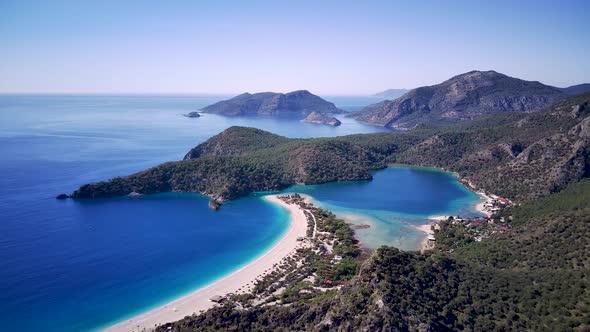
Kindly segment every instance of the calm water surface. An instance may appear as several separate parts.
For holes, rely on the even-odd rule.
[[[2,95],[0,99],[0,280],[0,325],[7,330],[81,331],[98,329],[164,303],[214,280],[255,258],[277,240],[288,227],[288,216],[283,210],[266,202],[255,195],[228,203],[217,214],[206,207],[206,198],[193,194],[162,194],[142,197],[90,201],[54,200],[55,194],[72,191],[82,184],[127,174],[170,160],[178,160],[192,147],[232,125],[252,126],[290,137],[315,137],[377,132],[385,129],[357,123],[342,117],[343,125],[335,128],[293,121],[268,118],[229,118],[207,114],[197,119],[189,119],[180,115],[225,98],[220,96],[16,96]],[[366,223],[371,223],[372,228],[358,234],[362,241],[374,244],[398,239],[402,247],[410,247],[417,237],[408,226],[426,213],[438,214],[458,208],[467,208],[473,198],[444,173],[437,173],[438,181],[425,171],[387,170],[375,174],[375,181],[314,186],[302,189],[317,198],[319,204]],[[358,97],[327,97],[339,107],[351,111],[380,100]],[[413,186],[414,208],[407,210],[399,192]],[[444,194],[420,203],[420,197],[427,197],[432,190]],[[354,203],[357,190],[370,199]],[[440,204],[429,210],[420,209],[433,202]],[[398,185],[378,186],[393,180]],[[428,183],[432,186],[424,190],[417,188]]]
[[[393,245],[402,249],[413,250],[419,247],[424,235],[413,226],[425,224],[425,219],[435,216],[450,215],[474,216],[479,214],[474,211],[474,205],[480,200],[479,196],[463,187],[452,174],[433,169],[410,167],[393,167],[375,172],[373,181],[359,181],[307,186],[295,186],[286,190],[290,192],[298,192],[310,195],[314,198],[314,203],[333,212],[356,225],[370,225],[369,229],[360,229],[355,231],[357,237],[365,247],[376,248],[382,245]]]

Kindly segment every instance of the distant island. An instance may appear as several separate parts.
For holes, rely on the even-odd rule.
[[[516,200],[526,199],[546,195],[586,176],[590,165],[586,148],[590,135],[590,92],[565,99],[544,111],[534,113],[506,112],[493,114],[481,120],[440,127],[421,126],[409,131],[310,139],[291,139],[253,128],[231,127],[189,151],[183,161],[169,162],[135,174],[106,181],[82,186],[72,194],[72,198],[93,198],[123,196],[133,192],[144,194],[172,191],[200,192],[221,202],[237,198],[256,191],[280,190],[294,184],[318,184],[332,181],[367,180],[372,178],[370,171],[395,164],[401,164],[436,167],[457,172],[467,181],[482,189]]]
[[[491,70],[489,71],[473,71],[459,75],[437,85],[421,87],[411,90],[402,96],[394,100],[388,100],[368,106],[359,112],[349,115],[359,121],[371,124],[400,129],[409,129],[421,124],[445,124],[474,119],[495,113],[506,112],[535,112],[543,110],[557,101],[564,99],[574,92],[585,92],[590,86],[584,85],[563,89],[545,85],[539,82],[517,79]]]
[[[371,96],[386,99],[394,99],[399,97],[411,90],[405,89],[387,89],[387,90],[377,93]]]
[[[316,112],[312,112],[303,120],[304,122],[311,123],[321,124],[333,126],[337,126],[341,125],[341,121],[340,121],[334,117],[320,113]]]
[[[303,120],[312,113],[324,115],[331,115],[344,112],[331,103],[318,96],[313,94],[306,90],[300,90],[287,93],[262,92],[253,94],[247,93],[242,94],[227,100],[220,101],[211,105],[204,107],[201,111],[207,113],[212,113],[227,116],[273,116]]]
[[[190,112],[186,114],[182,114],[186,117],[191,118],[199,118],[201,116],[198,112],[194,111],[192,112]]]

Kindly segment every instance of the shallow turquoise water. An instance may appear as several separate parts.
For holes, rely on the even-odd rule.
[[[208,210],[205,197],[193,194],[163,194],[143,197],[89,201],[55,200],[55,194],[71,192],[82,184],[138,171],[165,161],[180,159],[189,149],[231,125],[253,126],[291,137],[330,136],[383,131],[383,128],[361,125],[347,118],[339,128],[268,118],[227,118],[208,114],[198,119],[189,119],[180,115],[217,101],[222,97],[87,96],[0,96],[0,275],[0,324],[3,330],[86,331],[106,326],[169,301],[222,276],[253,259],[276,241],[286,229],[289,220],[286,212],[254,195],[228,203],[218,213]],[[362,197],[375,190],[387,190],[370,187],[382,183],[380,174],[390,174],[386,171],[377,173],[374,182],[338,184],[305,188],[325,205],[341,213],[348,207],[351,212],[360,213],[379,225],[359,235],[364,242],[371,243],[371,231],[385,229],[393,239],[398,230],[379,219],[380,213],[390,217],[393,208],[385,200],[382,206],[350,204],[356,191]],[[355,109],[376,100],[368,98],[334,98],[339,107]],[[416,172],[411,178],[424,186],[424,173]],[[455,186],[453,182],[433,180],[432,186]],[[442,197],[456,203],[463,198],[454,194]],[[353,195],[334,196],[334,187]]]
[[[343,182],[309,186],[294,186],[286,191],[291,192],[299,192],[313,196],[315,204],[332,211],[341,217],[355,224],[370,225],[370,228],[356,230],[356,236],[366,247],[375,248],[384,245],[392,245],[402,249],[411,250],[417,249],[425,234],[417,230],[413,226],[424,224],[429,216],[454,215],[470,216],[479,215],[474,209],[476,203],[480,201],[479,196],[463,187],[453,174],[433,169],[412,167],[392,167],[374,173],[372,181]]]

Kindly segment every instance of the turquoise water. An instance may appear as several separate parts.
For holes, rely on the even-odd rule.
[[[392,245],[405,250],[416,250],[420,245],[425,233],[416,230],[414,226],[424,224],[430,216],[453,215],[472,216],[479,215],[474,209],[476,203],[480,201],[479,196],[463,187],[454,175],[434,169],[411,167],[392,167],[375,172],[373,181],[343,182],[309,186],[296,186],[289,188],[286,192],[299,192],[312,196],[315,204],[332,211],[346,220],[358,225],[370,225],[370,228],[355,230],[356,236],[365,247],[374,248],[384,245]]]
[[[199,195],[170,193],[141,197],[89,201],[55,200],[55,194],[71,192],[82,184],[138,171],[165,161],[180,159],[189,149],[231,125],[253,126],[291,137],[312,137],[378,132],[386,129],[360,124],[344,117],[342,126],[336,128],[273,118],[228,118],[206,114],[202,118],[189,119],[180,115],[219,100],[222,96],[18,96],[0,95],[0,273],[0,326],[5,330],[81,331],[98,329],[152,308],[209,283],[253,259],[280,238],[289,223],[286,212],[254,195],[228,203],[217,213],[206,207],[207,199]],[[378,225],[358,235],[369,244],[372,231],[386,229],[394,239],[396,230],[377,217],[381,211],[388,215],[398,207],[349,204],[347,195],[334,196],[333,187],[353,194],[361,189],[359,198],[368,197],[367,191],[387,190],[368,187],[381,183],[381,174],[390,174],[386,171],[376,173],[376,181],[310,187],[306,189],[326,206],[343,213],[345,207]],[[332,97],[339,107],[352,111],[376,100],[372,98]],[[413,178],[416,195],[420,195],[424,172],[416,171]],[[441,198],[452,200],[446,208],[451,209],[464,197],[449,195]],[[456,187],[456,182],[444,180],[431,186]],[[392,201],[399,198],[399,194],[391,194]],[[412,211],[401,210],[414,216]]]
[[[253,259],[276,241],[289,224],[285,212],[254,196],[229,203],[217,214],[207,208],[206,199],[198,195],[166,194],[147,197],[93,201],[57,201],[55,194],[74,191],[81,184],[127,174],[167,161],[180,159],[192,147],[232,125],[254,126],[292,137],[329,136],[361,132],[376,132],[384,129],[358,124],[349,120],[337,128],[269,118],[227,118],[208,114],[198,119],[186,119],[181,114],[197,109],[223,98],[219,96],[54,96],[0,95],[0,265],[0,324],[3,330],[84,331],[105,326],[189,292],[231,271]],[[352,109],[371,102],[366,99],[344,98],[339,106]]]

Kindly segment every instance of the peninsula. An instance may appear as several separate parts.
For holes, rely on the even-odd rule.
[[[590,163],[587,157],[590,137],[590,92],[564,99],[546,110],[532,113],[508,112],[495,114],[483,119],[444,127],[422,126],[409,131],[311,139],[291,139],[253,128],[231,127],[189,151],[182,161],[170,162],[127,176],[82,186],[71,195],[75,199],[123,196],[133,192],[144,194],[171,191],[200,192],[219,201],[234,199],[256,191],[280,190],[296,183],[315,184],[333,181],[368,180],[372,178],[370,171],[396,164],[403,164],[435,167],[455,172],[479,189],[518,201],[547,195],[587,176]]]
[[[299,196],[283,197],[285,204],[298,204],[307,221],[295,241],[302,243],[293,255],[282,255],[293,250],[292,245],[275,257],[281,262],[259,268],[256,262],[200,291],[113,328],[130,331],[138,326],[153,328],[158,332],[197,330],[207,328],[214,330],[328,330],[346,326],[353,330],[369,327],[385,331],[396,325],[401,330],[493,330],[500,325],[512,330],[565,330],[569,326],[588,327],[579,310],[587,297],[590,235],[587,221],[590,214],[590,182],[587,178],[590,163],[590,93],[565,98],[542,111],[530,113],[505,112],[450,126],[419,126],[410,131],[313,139],[291,139],[253,128],[232,127],[190,150],[182,161],[171,162],[128,176],[83,186],[72,194],[74,199],[126,195],[132,192],[144,194],[163,191],[197,191],[219,199],[232,199],[256,191],[283,188],[294,183],[320,183],[330,181],[371,178],[370,170],[397,164],[431,166],[457,172],[471,188],[494,193],[502,197],[481,205],[492,215],[478,218],[440,218],[435,227],[422,227],[428,235],[424,252],[405,252],[385,245],[369,255],[360,250],[349,225],[329,212],[312,207]]]

